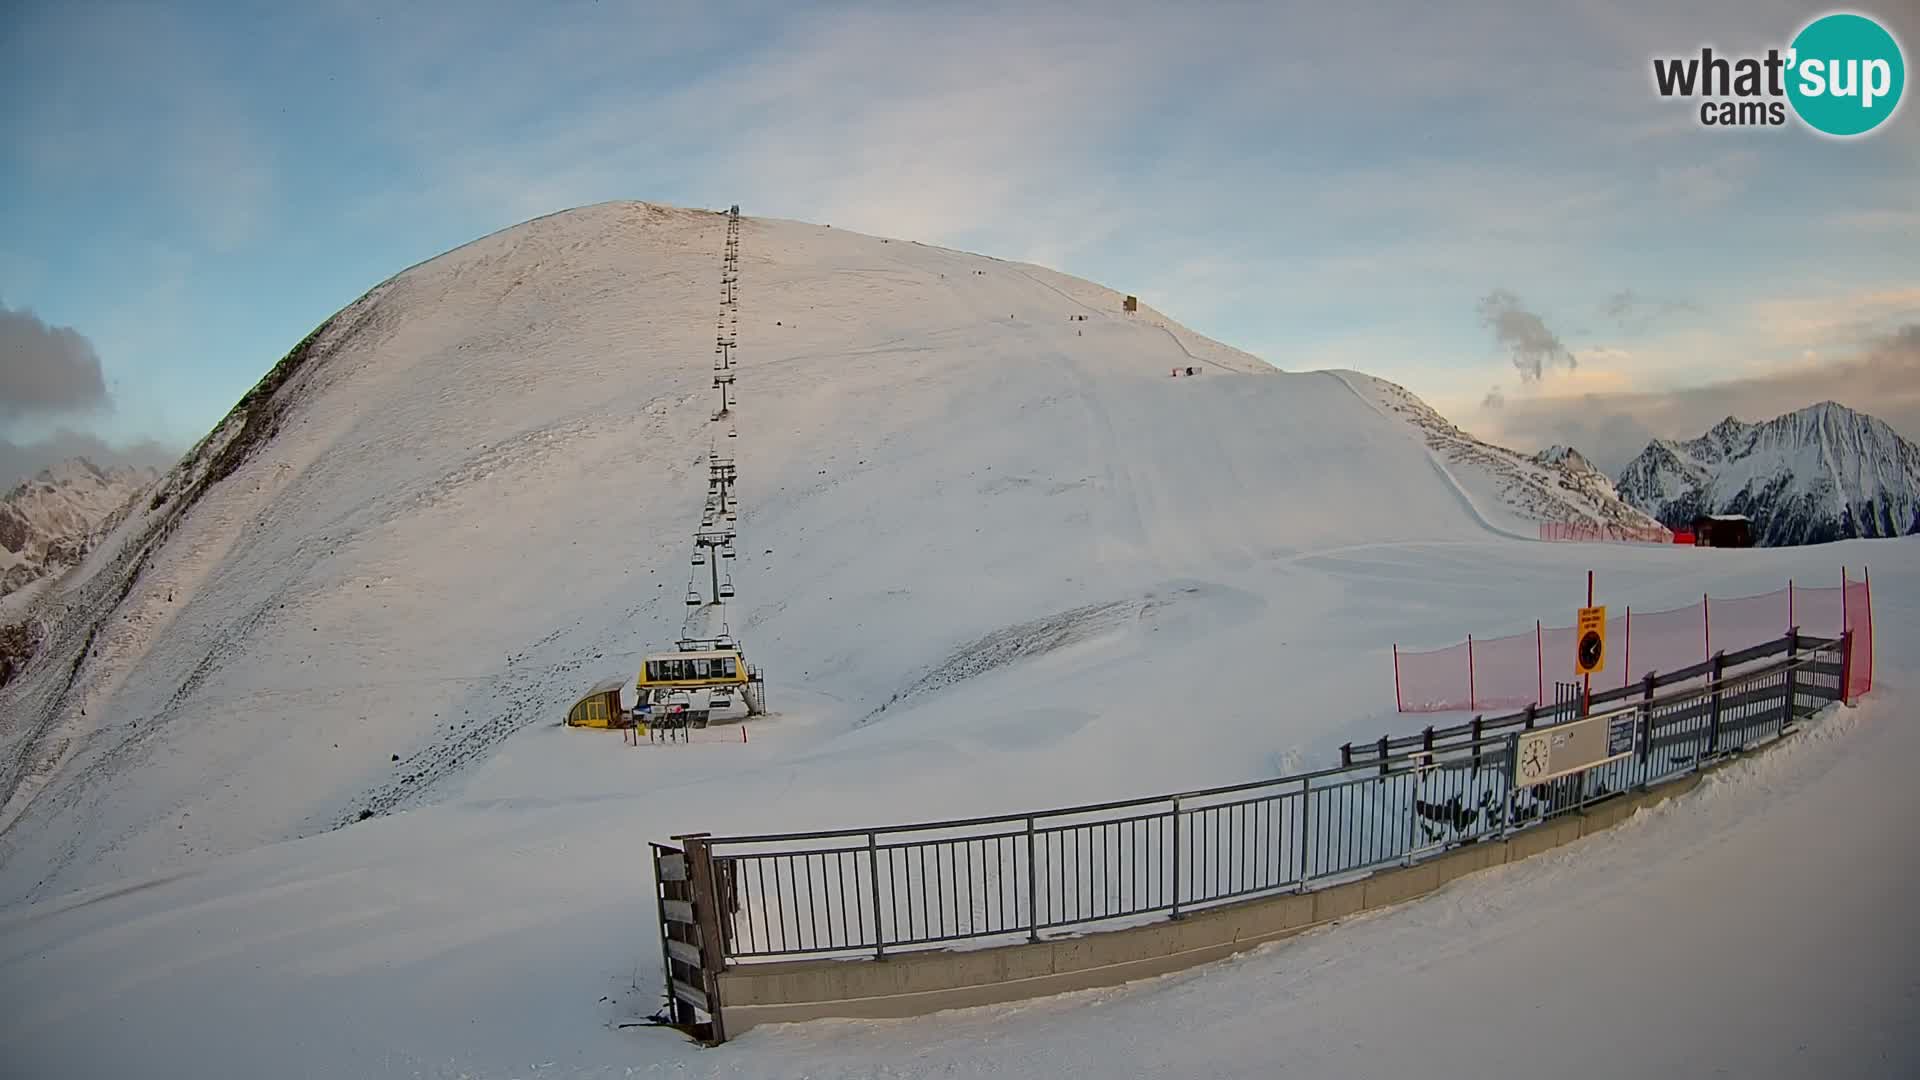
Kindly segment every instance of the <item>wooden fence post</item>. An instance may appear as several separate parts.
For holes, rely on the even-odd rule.
[[[719,909],[719,893],[707,833],[675,837],[684,844],[696,924],[700,935],[700,952],[703,981],[702,991],[706,996],[711,1023],[710,1041],[716,1044],[726,1042],[726,1037],[718,976],[726,968]]]

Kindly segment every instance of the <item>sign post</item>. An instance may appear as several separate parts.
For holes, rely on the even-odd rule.
[[[1592,604],[1592,572],[1589,570],[1588,591],[1588,605],[1578,610],[1575,635],[1576,643],[1575,670],[1583,676],[1582,713],[1589,711],[1591,699],[1590,689],[1592,673],[1605,671],[1606,607]]]

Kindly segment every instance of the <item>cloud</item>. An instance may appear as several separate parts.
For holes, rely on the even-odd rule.
[[[1608,295],[1602,306],[1602,314],[1620,329],[1634,331],[1644,331],[1663,319],[1679,314],[1697,312],[1700,308],[1688,301],[1643,296],[1630,288]]]
[[[1498,386],[1490,388],[1482,402],[1482,409],[1496,410],[1504,407],[1506,403],[1505,395]]]
[[[1536,398],[1509,402],[1494,421],[1494,441],[1528,451],[1557,443],[1573,445],[1611,475],[1616,473],[1653,438],[1695,438],[1729,415],[1749,421],[1765,420],[1828,399],[1880,418],[1907,438],[1920,441],[1920,322],[1905,324],[1841,358],[1817,358],[1787,370],[1665,393],[1608,393]]]
[[[99,358],[91,342],[74,328],[49,326],[28,309],[13,310],[0,303],[0,421],[53,414],[71,414],[107,408],[110,404]]]
[[[1509,351],[1513,365],[1521,373],[1522,381],[1540,381],[1548,369],[1557,363],[1573,370],[1577,365],[1576,359],[1538,314],[1525,309],[1516,295],[1504,289],[1495,289],[1480,300],[1478,307],[1482,324],[1493,331],[1496,343]]]
[[[16,484],[59,462],[76,457],[83,457],[101,467],[127,466],[165,468],[175,463],[184,451],[181,447],[149,439],[125,445],[113,445],[92,434],[63,429],[46,438],[29,443],[17,443],[0,437],[0,490],[9,490]]]
[[[1797,295],[1753,304],[1748,318],[1755,327],[1780,342],[1812,349],[1880,342],[1920,319],[1920,285],[1901,285],[1840,295]]]

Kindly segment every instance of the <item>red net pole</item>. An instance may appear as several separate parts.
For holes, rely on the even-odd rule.
[[[1788,623],[1787,628],[1790,633],[1795,625],[1795,609],[1794,582],[1790,577],[1788,587]]]
[[[1397,642],[1393,647],[1393,660],[1396,697],[1396,712],[1404,712],[1401,690],[1400,668],[1397,650]]]
[[[1703,639],[1705,646],[1705,659],[1711,663],[1712,655],[1710,623],[1710,599],[1707,594],[1703,593]]]
[[[1471,633],[1467,639],[1469,664],[1470,710],[1476,708],[1477,690],[1475,681],[1473,643]]]
[[[1874,662],[1873,610],[1869,569],[1863,564],[1863,578],[1866,607],[1865,613],[1867,637],[1866,659],[1867,663],[1865,684],[1863,694],[1872,690]]]
[[[1631,660],[1631,609],[1630,605],[1625,608],[1624,643],[1624,655],[1622,669],[1623,687],[1630,682]]]
[[[1536,619],[1536,649],[1537,673],[1536,704],[1544,702],[1543,652],[1541,623]]]

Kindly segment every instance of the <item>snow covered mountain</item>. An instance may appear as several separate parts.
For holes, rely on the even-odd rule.
[[[303,340],[140,505],[83,573],[43,604],[47,645],[0,701],[7,892],[40,891],[321,829],[422,798],[522,728],[565,707],[584,676],[631,669],[639,653],[675,638],[708,445],[720,440],[742,463],[741,595],[724,613],[786,693],[821,694],[849,724],[905,692],[920,702],[943,672],[984,670],[968,656],[1035,654],[1004,636],[1075,643],[1074,612],[1126,613],[1127,626],[1224,571],[1352,542],[1532,535],[1531,522],[1629,514],[1545,466],[1462,435],[1402,388],[1355,373],[1285,374],[1142,308],[1126,314],[1120,293],[1036,267],[817,226],[749,219],[744,225],[738,438],[720,438],[708,376],[722,216],[642,204],[609,204],[543,218],[471,244],[386,281]],[[1152,693],[1113,688],[1082,703],[1147,720]],[[219,759],[220,785],[195,768],[154,764]]]
[[[1654,440],[1623,470],[1617,486],[1622,498],[1671,526],[1687,525],[1700,513],[1743,514],[1753,519],[1756,543],[1771,546],[1816,543],[1848,538],[1897,536],[1920,532],[1920,449],[1875,418],[1828,400],[1762,423],[1746,423],[1730,416],[1699,438],[1684,441]]]
[[[123,467],[101,469],[84,458],[73,458],[50,467],[0,497],[0,596],[4,596],[40,578],[75,565],[85,556],[97,532],[110,528],[132,498],[152,484],[159,475],[154,469]]]
[[[1381,407],[1404,417],[1422,433],[1429,447],[1447,465],[1446,474],[1464,481],[1465,492],[1490,516],[1506,518],[1508,529],[1531,537],[1531,523],[1548,522],[1621,526],[1634,529],[1659,528],[1659,523],[1621,499],[1610,480],[1574,449],[1556,446],[1530,457],[1480,440],[1463,431],[1403,387],[1372,376],[1353,377]]]
[[[656,894],[644,844],[700,828],[722,833],[949,818],[1145,795],[1265,777],[1331,759],[1343,741],[1408,729],[1394,713],[1392,643],[1446,643],[1572,611],[1595,569],[1605,599],[1649,611],[1709,588],[1716,597],[1831,568],[1835,552],[1778,552],[1760,581],[1666,545],[1531,543],[1540,514],[1617,514],[1574,475],[1464,436],[1396,386],[1350,372],[1283,373],[1123,300],[1123,294],[1036,267],[801,223],[742,218],[735,406],[717,425],[711,384],[726,216],[623,202],[538,219],[392,277],[298,344],[74,569],[37,587],[32,622],[46,638],[26,671],[0,690],[0,1058],[30,1076],[860,1075],[948,1066],[883,1040],[931,1043],[953,1016],[874,1026],[758,1030],[714,1053],[632,1023],[660,1005]],[[1810,771],[1830,780],[1817,794],[1781,782],[1793,749],[1759,759],[1766,794],[1679,845],[1659,832],[1624,830],[1611,856],[1525,868],[1212,972],[992,1013],[1016,1072],[1062,1072],[1037,1032],[1068,1031],[1096,1055],[1069,1073],[1259,1073],[1232,1058],[1164,1062],[1166,1012],[1112,1011],[1121,996],[1182,994],[1174,1023],[1235,1019],[1232,1047],[1270,1047],[1275,1023],[1332,1046],[1314,1025],[1430,1024],[1356,1071],[1488,1071],[1484,1038],[1459,1037],[1485,1009],[1489,987],[1526,1002],[1564,999],[1565,966],[1529,965],[1514,941],[1513,912],[1630,986],[1664,951],[1698,946],[1733,901],[1786,881],[1831,881],[1843,859],[1768,861],[1801,802],[1793,836],[1818,835],[1853,791],[1903,794],[1878,775]],[[737,633],[768,681],[769,715],[750,737],[627,747],[613,734],[558,725],[574,696],[672,642],[714,444],[739,467],[737,595],[699,613]],[[1724,1065],[1663,999],[1629,994],[1587,1059],[1617,1064],[1618,1029],[1667,1033],[1648,1053],[1667,1067]],[[1920,635],[1920,547],[1874,555],[1889,642]],[[1827,978],[1817,988],[1860,985],[1858,957],[1886,934],[1807,939]],[[1801,1016],[1802,979],[1768,999],[1773,1013],[1860,1041],[1833,1010]],[[1714,851],[1742,872],[1706,888],[1678,852]],[[1722,950],[1731,979],[1809,967]],[[1872,982],[1898,1026],[1904,969]],[[1893,830],[1914,814],[1891,802],[1858,817]],[[1644,932],[1647,896],[1689,916]],[[1791,916],[1821,899],[1805,889],[1766,910]],[[1897,898],[1895,862],[1861,894]],[[1463,923],[1502,931],[1462,952]],[[986,1031],[946,1048],[967,1063]],[[1343,988],[1301,1019],[1330,976]]]
[[[743,637],[779,708],[829,734],[1024,716],[1031,700],[1071,701],[1036,723],[1062,737],[1095,722],[1112,746],[1155,734],[1187,688],[1089,677],[1080,665],[1150,645],[1164,662],[1207,671],[1219,701],[1259,699],[1298,620],[1345,595],[1300,568],[1350,546],[1532,538],[1537,520],[1615,520],[1633,513],[1568,472],[1471,439],[1396,385],[1352,372],[1282,373],[1100,286],[1034,266],[822,226],[744,218],[739,284],[737,408],[717,425],[711,365],[725,215],[619,202],[544,217],[474,242],[385,281],[300,342],[35,611],[45,644],[0,697],[0,900],[35,896],[315,832],[441,798],[521,729],[558,718],[579,690],[679,637],[709,447],[723,445],[740,462],[738,598],[707,615]],[[1020,761],[999,768],[1000,792],[983,791],[972,768],[914,776],[908,799],[921,809],[1111,795],[1116,775]],[[1219,782],[1222,756],[1264,775],[1273,729],[1252,720],[1155,753],[1142,787]],[[1320,636],[1301,649],[1297,708],[1342,693],[1312,651],[1354,652]],[[819,779],[827,817],[872,807],[879,777]],[[1031,696],[967,710],[969,692],[1036,679]]]

